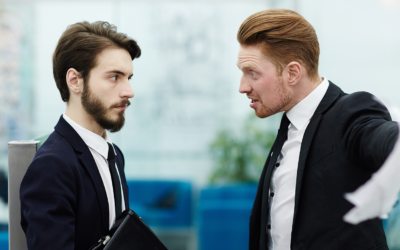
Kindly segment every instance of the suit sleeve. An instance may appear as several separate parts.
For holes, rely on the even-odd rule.
[[[357,92],[346,97],[346,99],[342,107],[340,115],[339,124],[341,147],[347,159],[355,165],[375,170],[379,169],[393,148],[397,138],[398,132],[398,125],[392,121],[389,113],[385,106],[374,99],[373,95],[365,92]]]
[[[21,211],[21,225],[26,235],[28,250],[52,250],[56,249],[61,250],[71,250],[75,249],[75,217],[74,210],[76,202],[75,198],[76,193],[74,176],[69,164],[59,156],[51,155],[46,155],[36,158],[30,165],[22,181],[20,189]]]

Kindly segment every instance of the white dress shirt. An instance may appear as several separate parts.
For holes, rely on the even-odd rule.
[[[322,83],[306,97],[290,110],[286,114],[291,123],[288,128],[288,133],[287,138],[277,159],[271,178],[269,193],[269,213],[267,227],[268,246],[269,250],[290,250],[291,235],[293,222],[295,197],[296,182],[299,157],[303,136],[311,118],[328,89],[329,81],[324,77]]]
[[[109,230],[114,225],[115,221],[115,205],[113,187],[112,181],[107,159],[109,147],[107,143],[113,145],[107,131],[104,138],[84,128],[75,122],[71,119],[64,113],[63,117],[74,129],[82,139],[88,147],[94,159],[98,169],[104,185],[108,200],[109,210]],[[122,205],[122,210],[125,210],[124,196],[123,191],[121,185]],[[118,174],[119,176],[118,167],[117,169]],[[113,147],[115,155],[116,153]]]

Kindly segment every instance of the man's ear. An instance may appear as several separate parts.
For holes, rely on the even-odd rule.
[[[79,72],[73,68],[70,68],[67,72],[66,76],[66,80],[70,93],[80,94],[82,92],[83,86],[83,80]]]
[[[287,65],[288,81],[289,85],[295,85],[300,81],[302,74],[302,68],[300,64],[298,62],[294,61],[292,62],[291,62]]]

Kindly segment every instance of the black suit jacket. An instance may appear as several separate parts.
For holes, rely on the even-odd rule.
[[[62,250],[86,250],[109,232],[109,211],[107,195],[97,166],[88,147],[74,129],[61,117],[53,132],[37,152],[23,179],[20,189],[21,211],[21,225],[25,233],[29,250]],[[116,160],[122,183],[126,208],[129,208],[128,189],[124,173],[124,163],[123,156],[119,148],[115,147],[117,152]]]
[[[291,250],[347,250],[388,249],[382,223],[380,219],[369,220],[354,226],[343,221],[343,216],[354,206],[344,199],[344,194],[353,191],[368,180],[375,171],[381,166],[393,147],[398,135],[398,126],[392,121],[388,110],[378,102],[374,100],[371,94],[364,92],[359,92],[349,95],[345,94],[340,88],[330,82],[328,90],[311,119],[303,138],[299,159],[295,195],[295,202],[291,244]],[[264,168],[260,180],[250,219],[250,235],[249,250],[268,250],[268,240],[266,236],[266,228],[261,225],[261,220],[268,216],[268,200],[263,198],[263,194],[268,192],[272,170],[271,157],[269,155]]]

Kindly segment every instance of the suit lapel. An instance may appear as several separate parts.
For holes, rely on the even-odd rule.
[[[96,192],[97,197],[99,202],[99,206],[101,211],[101,216],[103,236],[107,234],[109,230],[109,211],[107,195],[99,171],[92,155],[88,147],[81,138],[75,130],[71,127],[69,123],[64,120],[62,115],[59,121],[55,128],[55,130],[65,138],[78,153],[77,156],[79,161],[89,174]]]
[[[329,82],[329,86],[325,95],[321,101],[310,121],[303,137],[300,153],[298,166],[296,183],[295,200],[294,214],[293,221],[293,229],[296,219],[301,190],[301,186],[304,172],[305,170],[308,153],[312,144],[313,139],[316,132],[320,123],[324,113],[333,105],[340,95],[344,94],[340,88],[335,85],[331,82]]]
[[[116,154],[116,161],[118,169],[119,175],[120,175],[121,185],[123,189],[124,199],[125,205],[125,209],[129,209],[129,190],[127,184],[125,175],[124,170],[125,166],[125,162],[123,154],[121,150],[117,145],[114,144],[113,143]]]
[[[300,195],[302,180],[306,162],[307,156],[315,133],[321,120],[322,115],[320,114],[316,114],[311,118],[310,123],[309,123],[305,132],[301,146],[300,154],[299,159],[298,166],[296,183],[295,200],[294,215],[293,220],[295,223],[296,215],[297,215],[298,203]]]
[[[106,234],[109,230],[109,213],[108,200],[103,181],[102,180],[98,169],[92,155],[90,151],[88,149],[88,152],[84,152],[80,157],[79,160],[84,167],[85,167],[89,174],[96,191],[97,197],[99,201],[100,205],[100,208],[102,216],[102,231]]]
[[[125,209],[129,209],[129,191],[126,184],[127,183],[126,180],[124,172],[124,167],[123,160],[121,159],[122,157],[118,151],[117,152],[117,165],[120,177],[121,183],[121,185],[123,189],[124,199],[125,205]]]

